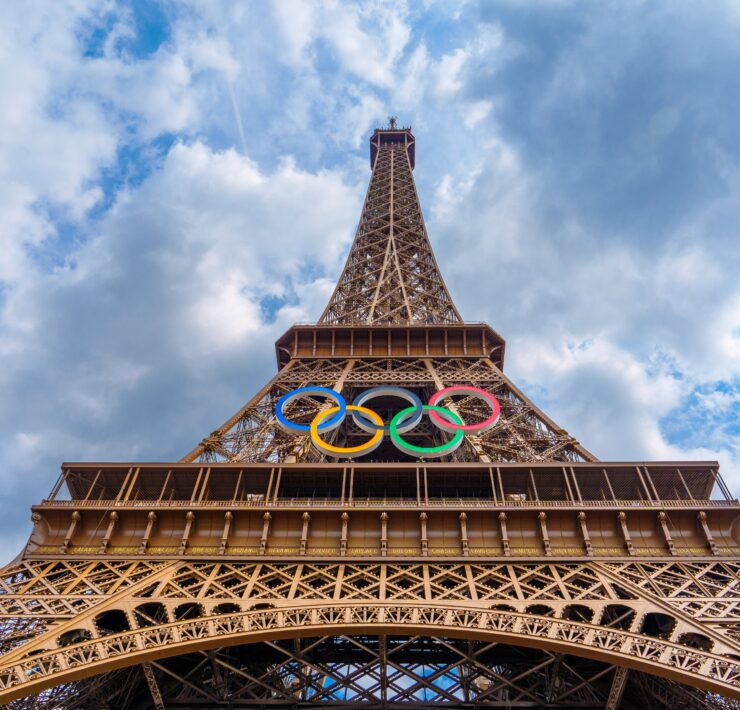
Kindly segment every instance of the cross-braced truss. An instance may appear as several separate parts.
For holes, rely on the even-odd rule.
[[[267,694],[279,708],[291,698],[310,704],[373,704],[387,702],[502,705],[513,700],[538,704],[545,698],[556,707],[606,706],[617,677],[615,665],[635,668],[628,692],[657,692],[655,685],[636,682],[643,672],[664,675],[726,695],[740,695],[740,670],[734,660],[740,653],[736,624],[704,624],[740,600],[740,567],[732,562],[678,563],[511,563],[489,564],[452,563],[176,562],[167,564],[87,562],[89,585],[81,574],[86,563],[77,561],[50,565],[23,563],[5,571],[0,598],[6,628],[19,618],[40,620],[47,628],[4,656],[0,672],[0,692],[9,696],[47,685],[50,678],[76,680],[134,664],[142,667],[135,694],[157,692],[173,706],[181,701],[195,703],[200,692],[212,703],[248,704]],[[328,660],[319,648],[336,648],[337,635],[374,634],[376,647],[386,636],[406,632],[412,637],[432,631],[455,641],[394,641],[386,651],[350,661],[345,651]],[[302,640],[281,645],[280,638],[310,636],[333,627],[337,630],[315,643]],[[45,691],[49,707],[70,705],[70,699],[61,691]],[[220,669],[220,686],[213,688],[216,659],[232,666],[232,676]],[[302,656],[267,662],[266,658],[283,647]],[[713,702],[710,696],[681,686],[684,696]],[[96,684],[84,682],[83,707]],[[685,605],[686,598],[704,600],[701,608]],[[271,651],[257,650],[252,641],[264,640]],[[457,649],[467,655],[452,661],[447,657]],[[172,685],[184,672],[187,684]]]
[[[472,384],[493,393],[501,403],[501,418],[497,426],[477,437],[471,438],[450,459],[465,461],[587,461],[595,458],[564,430],[559,427],[531,402],[489,359],[437,358],[409,359],[378,358],[370,360],[296,360],[286,367],[235,416],[204,440],[184,460],[247,462],[270,461],[279,462],[327,460],[309,445],[307,436],[284,431],[279,425],[274,413],[277,400],[291,390],[311,385],[337,389],[350,403],[357,393],[380,384],[400,386],[415,391],[427,399],[436,390],[456,384]],[[309,422],[325,403],[303,397],[286,410],[286,415],[294,421]],[[343,426],[333,432],[332,442],[339,445],[355,445],[368,436],[348,418]],[[468,422],[485,418],[485,404],[469,396],[455,402],[454,407]],[[385,446],[362,460],[397,460],[407,458],[394,448]],[[431,438],[440,444],[443,434],[430,426],[416,430],[414,435],[423,441]]]
[[[531,652],[512,645],[429,636],[321,636],[203,651],[147,664],[163,707],[347,707],[387,708],[398,707],[513,707],[600,708],[607,704],[618,666],[548,651]],[[624,690],[620,707],[641,708],[644,694],[648,694],[654,707],[687,710],[700,707],[730,708],[734,705],[669,681],[658,682],[636,671]],[[126,676],[129,685],[116,688],[116,706],[124,709],[132,707],[157,707],[149,685],[142,682],[143,669],[138,677]],[[80,699],[63,687],[37,707],[89,707],[90,690]]]
[[[417,322],[426,323],[452,323],[461,321],[440,273],[428,238],[413,178],[407,145],[411,137],[402,142],[383,142],[377,150],[371,179],[355,239],[339,282],[319,322],[336,324],[353,323],[377,324]]]
[[[577,464],[597,459],[541,411],[503,374],[504,341],[485,324],[464,324],[445,285],[431,249],[414,183],[415,141],[409,129],[396,129],[377,130],[371,140],[372,174],[357,233],[336,288],[318,324],[293,328],[276,344],[280,372],[240,410],[182,460],[204,462],[198,473],[141,467],[119,474],[99,467],[81,495],[67,479],[72,501],[50,499],[34,510],[35,531],[20,561],[0,571],[0,698],[12,708],[184,708],[451,707],[643,708],[740,710],[740,567],[732,556],[738,540],[729,498],[715,507],[704,484],[718,465],[666,466],[650,475],[645,464],[602,469],[603,485],[589,485]],[[279,428],[274,413],[278,399],[295,388],[310,386],[332,387],[350,403],[363,389],[393,384],[413,391],[424,401],[441,388],[459,384],[477,386],[495,395],[502,407],[498,425],[466,441],[446,462],[450,468],[478,462],[491,477],[492,500],[475,500],[486,508],[501,506],[483,523],[500,544],[479,549],[468,541],[468,514],[422,490],[417,469],[415,514],[404,517],[408,540],[395,529],[397,547],[387,545],[387,513],[381,510],[378,543],[368,527],[369,550],[347,543],[347,533],[375,523],[352,503],[352,476],[338,499],[316,490],[325,506],[302,500],[302,528],[291,527],[271,472],[266,492],[236,499],[243,477],[264,475],[240,464],[271,464],[300,476],[307,464],[328,463],[304,435]],[[324,548],[308,536],[309,522],[345,509],[334,522],[342,535],[320,560],[302,556]],[[209,475],[218,462],[236,462],[239,476],[231,500],[209,499]],[[483,420],[489,412],[479,399],[464,397],[444,402],[467,422]],[[292,403],[285,414],[295,422],[309,423],[326,403],[307,396]],[[338,445],[353,446],[368,436],[349,419],[325,438]],[[421,446],[438,445],[446,435],[424,422],[406,437]],[[363,461],[381,463],[412,461],[386,441]],[[560,461],[541,501],[532,468]],[[284,527],[276,532],[297,545],[283,549],[270,542],[272,511]],[[629,510],[600,517],[590,511],[622,504]],[[543,507],[531,521],[516,508]],[[222,482],[234,472],[223,469],[211,478]],[[256,505],[258,526],[245,532]],[[592,535],[619,545],[591,544]],[[526,466],[503,476],[498,468]],[[455,548],[440,547],[441,540],[453,540]],[[251,546],[237,547],[240,534]]]

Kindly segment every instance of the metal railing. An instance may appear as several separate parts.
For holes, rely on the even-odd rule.
[[[332,508],[341,509],[382,508],[411,508],[428,509],[432,508],[481,509],[573,508],[582,509],[661,508],[729,508],[738,506],[738,501],[714,500],[672,500],[650,501],[642,499],[609,501],[599,500],[499,500],[476,498],[431,498],[427,500],[418,500],[414,498],[355,498],[351,501],[334,498],[280,498],[276,500],[205,500],[200,502],[187,500],[162,500],[158,499],[118,501],[112,500],[44,500],[36,507],[88,509],[137,508],[172,508],[179,509],[198,508],[253,509],[260,510],[280,508]]]
[[[418,547],[388,547],[385,556],[378,546],[350,547],[346,550],[346,557],[397,557],[401,556],[428,557],[450,556],[471,558],[490,557],[517,557],[544,556],[543,548],[536,546],[511,546],[507,556],[501,547],[470,547],[468,556],[458,547],[429,547],[426,555]],[[297,546],[268,546],[262,554],[257,546],[229,545],[222,554],[218,545],[197,545],[187,547],[183,553],[177,545],[164,546],[154,545],[147,548],[146,555],[223,556],[324,556],[337,557],[341,555],[340,547],[307,547],[303,554]],[[138,554],[139,548],[135,546],[110,546],[105,553],[100,553],[99,546],[74,545],[69,549],[76,554],[104,554],[108,556],[123,555],[128,556]],[[553,546],[550,553],[554,557],[588,557],[584,547],[565,547]],[[633,555],[637,557],[665,557],[669,554],[667,548],[633,546]],[[630,556],[626,548],[594,546],[592,556]],[[677,547],[673,551],[680,556],[698,556],[705,557],[711,554],[709,548],[697,547]],[[740,556],[740,546],[726,546],[716,545],[716,556]],[[41,545],[30,554],[59,554],[59,545]]]

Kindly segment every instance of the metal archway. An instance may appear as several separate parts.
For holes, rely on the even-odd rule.
[[[372,634],[444,635],[449,637],[491,641],[568,653],[641,671],[740,700],[740,665],[730,658],[635,633],[556,618],[499,610],[413,603],[354,605],[341,603],[305,605],[256,610],[198,618],[135,629],[19,658],[0,668],[0,703],[7,703],[51,687],[137,664],[196,651],[269,640],[325,635]]]

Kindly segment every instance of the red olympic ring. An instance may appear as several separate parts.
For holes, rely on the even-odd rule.
[[[492,412],[490,416],[482,422],[466,425],[459,425],[444,419],[435,411],[431,410],[429,414],[435,425],[444,430],[453,433],[458,431],[471,432],[481,432],[492,428],[498,421],[501,411],[500,405],[496,397],[482,389],[470,386],[458,385],[445,388],[435,393],[429,400],[429,404],[434,406],[447,397],[457,394],[472,396],[485,401],[491,408]]]

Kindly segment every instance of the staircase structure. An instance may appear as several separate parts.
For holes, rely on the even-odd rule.
[[[50,495],[32,508],[33,532],[20,558],[0,571],[0,702],[14,708],[278,708],[357,707],[740,708],[740,507],[721,480],[717,462],[601,462],[540,410],[504,374],[504,339],[486,324],[462,321],[432,253],[414,183],[415,138],[393,121],[370,139],[372,175],[356,236],[335,291],[318,324],[294,326],[276,342],[277,374],[248,403],[177,463],[66,463]]]

